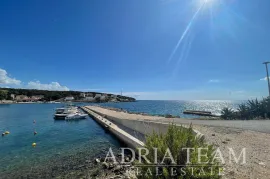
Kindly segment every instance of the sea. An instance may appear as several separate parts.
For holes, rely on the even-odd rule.
[[[7,131],[11,133],[0,138],[0,178],[39,178],[51,178],[59,176],[65,176],[68,172],[80,169],[80,165],[93,161],[95,157],[106,154],[110,147],[116,150],[123,145],[122,143],[96,123],[94,120],[89,117],[85,120],[67,122],[54,120],[53,115],[56,108],[63,107],[64,104],[0,104],[0,133]],[[162,115],[167,114],[178,115],[183,118],[190,118],[199,116],[187,115],[182,114],[184,110],[201,110],[210,111],[215,114],[220,114],[223,107],[237,108],[241,101],[220,101],[216,100],[194,101],[153,101],[141,100],[136,102],[114,103],[107,103],[91,104],[79,103],[75,105],[97,105],[118,108],[133,112],[141,112],[153,115]],[[32,143],[37,143],[36,147],[32,147]],[[33,135],[36,130],[37,134]]]

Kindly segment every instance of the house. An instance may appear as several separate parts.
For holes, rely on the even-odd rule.
[[[37,96],[32,96],[30,99],[33,101],[37,101],[44,98],[44,95],[35,95]]]
[[[92,97],[85,97],[84,100],[86,101],[88,101],[91,102],[96,100]]]
[[[106,94],[103,94],[100,98],[101,101],[106,101],[107,99],[108,98]]]
[[[117,98],[117,95],[113,94],[111,94],[111,98]]]
[[[100,97],[103,95],[101,94],[97,94],[96,93],[95,98]]]
[[[80,93],[80,97],[85,98],[86,96],[86,94],[84,93]]]
[[[10,96],[12,99],[13,101],[15,98],[15,94],[11,94]]]
[[[94,97],[93,93],[87,93],[86,92],[85,97]]]
[[[29,97],[25,95],[18,95],[15,97],[16,101],[29,101]]]
[[[74,97],[72,96],[67,96],[69,97],[65,97],[65,101],[70,101],[74,100]]]

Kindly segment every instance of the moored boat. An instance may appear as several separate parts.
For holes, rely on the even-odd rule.
[[[79,113],[78,112],[78,108],[76,107],[69,107],[67,108],[57,108],[55,112],[55,116],[54,114],[55,119],[65,119],[65,117],[71,114]]]
[[[70,114],[65,117],[65,120],[73,120],[80,119],[84,119],[89,115],[81,113],[80,113],[76,113],[74,114]]]

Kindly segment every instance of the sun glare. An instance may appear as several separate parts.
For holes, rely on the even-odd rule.
[[[212,4],[217,0],[200,0],[201,3],[207,5],[208,3],[208,5]]]

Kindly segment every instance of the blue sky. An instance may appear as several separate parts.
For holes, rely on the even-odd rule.
[[[19,88],[33,88],[42,89],[96,91],[119,93],[122,89],[125,95],[135,96],[140,99],[243,99],[267,96],[267,84],[265,80],[265,68],[262,64],[263,61],[270,60],[270,37],[269,33],[270,25],[270,0],[264,0],[136,0],[73,0],[57,1],[53,0],[39,1],[6,0],[0,2],[0,85]]]

